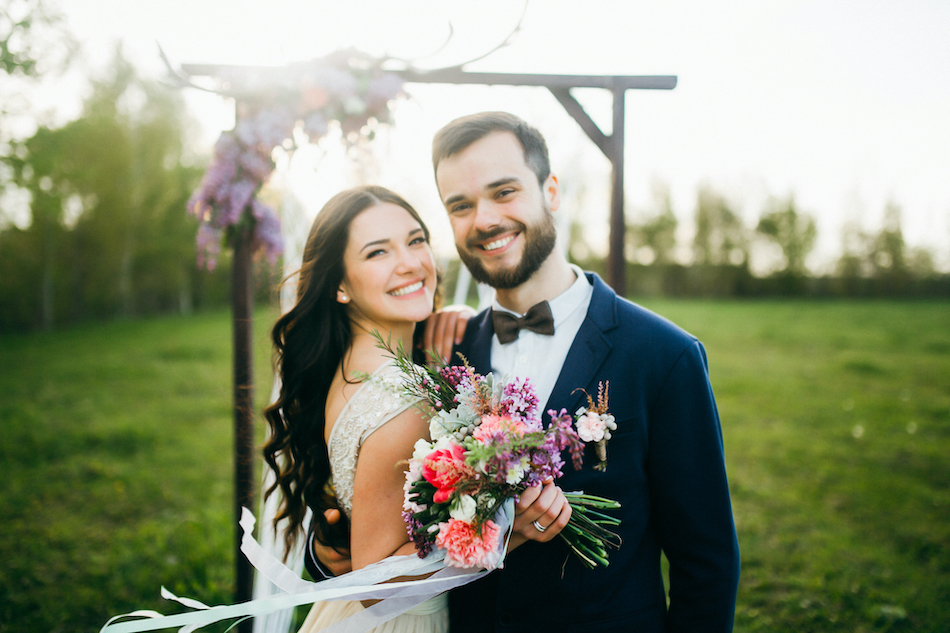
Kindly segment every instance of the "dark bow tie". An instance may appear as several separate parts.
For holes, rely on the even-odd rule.
[[[553,335],[555,331],[553,317],[548,301],[543,301],[530,308],[522,318],[508,312],[493,310],[491,314],[495,333],[501,344],[507,344],[517,339],[519,335],[519,331],[524,328],[545,335]]]

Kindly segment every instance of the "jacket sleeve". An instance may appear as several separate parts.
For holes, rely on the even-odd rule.
[[[670,563],[670,582],[668,631],[732,631],[739,574],[739,552],[726,474],[720,421],[708,376],[705,349],[695,340],[675,361],[650,406],[648,474],[652,502],[660,543]]]
[[[313,530],[311,522],[311,527],[309,528],[306,536],[304,561],[305,567],[313,580],[317,582],[334,577],[333,574],[324,568],[314,554],[314,540],[316,536]]]

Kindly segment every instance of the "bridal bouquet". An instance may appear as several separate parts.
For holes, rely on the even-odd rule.
[[[496,380],[492,374],[479,375],[469,365],[426,367],[416,366],[401,347],[394,351],[380,338],[380,345],[389,352],[404,375],[404,388],[410,397],[423,399],[436,413],[430,420],[430,442],[421,438],[416,444],[406,477],[403,518],[420,557],[424,557],[434,548],[445,550],[445,563],[452,567],[493,569],[500,565],[505,551],[505,535],[494,519],[505,503],[530,487],[562,475],[562,450],[569,450],[575,470],[581,468],[583,448],[569,413],[550,410],[551,424],[545,429],[538,414],[538,399],[528,379]],[[598,511],[619,508],[619,502],[577,492],[565,494],[574,512],[566,528],[559,534],[586,566],[608,565],[607,547],[619,547],[619,537],[604,526],[619,526],[619,520]]]

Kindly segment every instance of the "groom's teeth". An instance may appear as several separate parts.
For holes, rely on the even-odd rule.
[[[515,235],[510,235],[506,237],[487,244],[482,247],[486,251],[490,251],[498,249],[508,244],[514,239]]]
[[[415,283],[397,290],[390,292],[389,294],[397,297],[412,293],[418,290],[423,287],[423,283],[424,282],[420,281]]]

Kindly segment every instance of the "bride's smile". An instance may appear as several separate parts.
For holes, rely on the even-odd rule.
[[[402,297],[416,292],[424,288],[424,282],[421,280],[416,282],[406,285],[398,289],[389,292],[389,294],[395,297]]]

